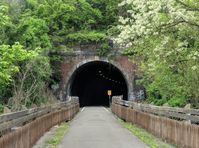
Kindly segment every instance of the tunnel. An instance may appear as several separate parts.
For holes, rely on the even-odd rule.
[[[108,89],[112,94],[110,95],[115,96],[123,96],[123,100],[127,100],[128,94],[128,88],[126,80],[122,72],[115,66],[107,62],[101,61],[92,61],[94,62],[89,62],[85,64],[84,64],[75,70],[75,71],[72,75],[70,80],[69,93],[70,96],[77,96],[79,97],[80,105],[81,107],[88,106],[108,106],[110,105],[111,97],[108,96]]]

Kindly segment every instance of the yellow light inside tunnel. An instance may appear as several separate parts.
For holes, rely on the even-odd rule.
[[[112,94],[112,90],[108,90],[108,96],[111,96]]]

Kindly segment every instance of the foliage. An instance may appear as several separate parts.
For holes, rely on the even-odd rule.
[[[22,18],[21,22],[19,25],[16,33],[18,36],[17,40],[26,47],[30,49],[34,49],[38,47],[44,48],[51,48],[50,38],[49,37],[47,33],[48,33],[49,29],[46,23],[46,22],[41,19],[32,17],[24,17],[26,18]],[[20,33],[23,32],[23,34]]]
[[[0,3],[0,45],[7,42],[8,40],[8,36],[6,35],[10,33],[7,32],[9,32],[9,28],[13,25],[12,24],[11,20],[8,14],[9,8],[7,6]]]
[[[169,101],[165,99],[163,99],[151,98],[147,100],[148,102],[153,104],[157,106],[161,106],[167,103]]]
[[[177,97],[175,98],[171,98],[168,102],[169,105],[173,107],[177,106],[182,107],[184,107],[186,104],[186,99],[182,97]]]
[[[72,33],[67,36],[69,40],[74,42],[75,40],[75,42],[86,43],[96,42],[96,43],[105,41],[107,37],[106,36],[103,32],[89,31],[84,30],[79,32],[73,33]]]
[[[60,57],[56,54],[61,51],[68,52],[74,52],[71,49],[71,45],[82,44],[87,43],[102,44],[100,49],[97,51],[102,55],[104,55],[109,51],[106,43],[108,38],[107,31],[109,29],[118,22],[117,20],[118,6],[119,0],[112,0],[108,1],[104,0],[96,1],[98,0],[1,0],[0,5],[0,102],[4,103],[8,103],[13,110],[19,110],[23,107],[29,107],[33,104],[40,104],[46,101],[46,97],[48,90],[50,84],[58,83],[60,75],[57,67],[49,65],[60,61]]]
[[[184,0],[180,1],[176,0],[170,0],[166,1],[162,0],[157,1],[153,0],[146,1],[142,0],[131,0],[125,1],[125,0],[119,5],[125,10],[120,18],[120,24],[118,27],[120,32],[115,41],[123,47],[126,48],[125,53],[134,57],[139,57],[143,59],[140,64],[140,67],[144,73],[142,82],[146,87],[148,98],[154,98],[158,100],[165,100],[169,101],[169,104],[173,106],[181,106],[185,105],[185,102],[194,104],[199,101],[199,50],[198,46],[199,26],[198,22],[199,16],[199,10],[198,8],[199,4],[197,0],[188,1]]]
[[[97,25],[92,26],[98,28],[101,30],[105,30],[109,29],[118,24],[118,11],[119,13],[118,4],[122,1],[120,0],[87,0],[91,5],[93,8],[97,9],[101,12],[101,16],[100,19],[97,20]]]
[[[95,26],[98,22],[98,20],[102,18],[102,15],[100,10],[95,8],[93,8],[91,4],[85,0],[70,0],[72,1],[64,0],[55,0],[51,1],[47,0],[39,1],[40,0],[33,1],[29,0],[28,2],[27,0],[28,9],[31,9],[31,16],[35,15],[34,16],[45,21],[48,26],[49,32],[48,30],[48,34],[52,41],[53,46],[56,47],[60,45],[61,44],[65,45],[72,41],[70,40],[75,40],[76,42],[88,40],[96,41],[100,40],[97,38],[99,37],[100,39],[105,36],[105,34],[100,32],[98,34],[98,30],[99,28]]]
[[[1,45],[0,48],[0,84],[0,94],[2,94],[2,93],[8,84],[12,81],[13,81],[13,76],[18,72],[19,72],[20,67],[20,63],[29,59],[37,55],[37,53],[33,51],[28,51],[23,48],[24,47],[19,44],[20,43],[16,43],[12,46],[6,45]]]
[[[13,97],[9,100],[9,105],[11,106],[12,110],[21,110],[23,106],[29,107],[33,104],[35,104],[39,105],[42,103],[47,103],[45,102],[49,100],[46,98],[50,96],[47,95],[47,89],[51,74],[51,68],[49,62],[49,58],[41,54],[25,63],[24,64],[24,65],[19,72],[15,76],[15,80],[13,81],[14,89]]]
[[[102,39],[106,38],[106,34],[107,30],[113,26],[117,21],[118,4],[119,0],[113,1],[114,0],[108,1],[102,0],[98,1],[94,0],[33,0],[20,0],[16,1],[10,0],[8,1],[4,0],[4,5],[2,5],[2,11],[0,11],[0,15],[6,18],[5,20],[4,28],[10,24],[14,23],[11,30],[12,37],[6,37],[9,41],[9,43],[13,43],[13,41],[18,41],[27,48],[33,49],[37,47],[48,48],[48,49],[52,47],[55,48],[61,45],[66,45],[71,42],[71,37],[79,40],[75,42],[90,40],[97,42]]]

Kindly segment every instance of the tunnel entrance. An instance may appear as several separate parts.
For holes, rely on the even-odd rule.
[[[112,95],[114,96],[123,95],[124,100],[127,100],[128,94],[128,89],[126,81],[123,74],[122,73],[118,68],[107,62],[97,61],[93,61],[95,62],[89,62],[79,67],[73,74],[70,81],[69,91],[69,95],[72,96],[77,96],[79,97],[80,105],[81,107],[86,106],[109,106],[109,98],[107,94],[107,90],[112,90]]]

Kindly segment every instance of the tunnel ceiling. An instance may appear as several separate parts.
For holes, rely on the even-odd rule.
[[[110,64],[106,62],[97,61],[93,62],[90,62],[83,65],[78,68],[73,74],[70,81],[70,87],[69,91],[70,96],[78,96],[80,100],[80,106],[109,106],[109,98],[107,94],[108,89],[109,90],[113,90],[112,91],[113,96],[122,95],[124,96],[124,99],[127,99],[128,93],[128,89],[125,78],[120,70],[111,64]]]

